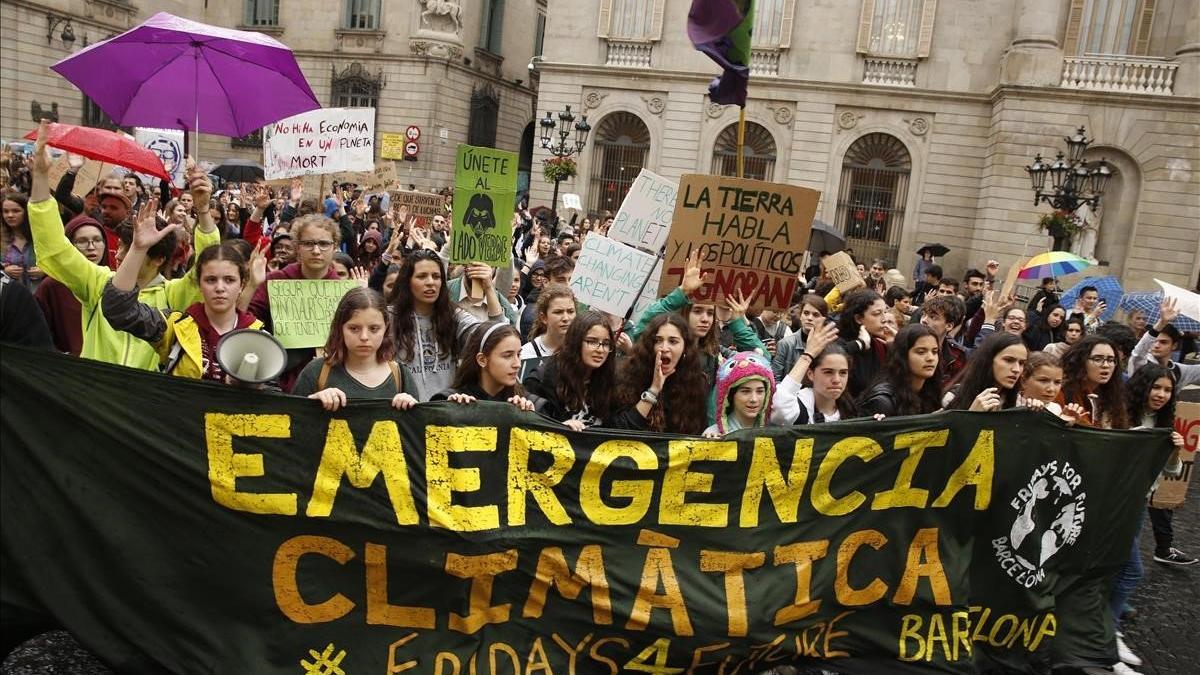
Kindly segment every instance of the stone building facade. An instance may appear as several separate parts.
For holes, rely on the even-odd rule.
[[[410,124],[421,128],[420,151],[416,161],[397,161],[400,180],[426,190],[452,185],[456,145],[469,141],[518,153],[524,140],[523,167],[528,168],[532,144],[536,75],[528,68],[540,42],[546,14],[546,0],[112,0],[0,0],[0,137],[11,141],[34,127],[33,117],[50,113],[62,122],[103,125],[110,122],[75,88],[48,67],[82,47],[124,31],[160,11],[211,24],[265,32],[292,48],[312,89],[323,106],[376,106],[376,133],[404,132]],[[199,159],[216,162],[233,157],[262,160],[260,137],[234,139],[201,135]],[[68,25],[74,40],[61,39]]]
[[[822,190],[817,217],[843,231],[860,257],[882,257],[909,273],[919,244],[936,241],[953,249],[942,263],[953,274],[997,257],[1005,270],[1019,256],[1046,250],[1051,239],[1035,225],[1048,206],[1035,206],[1025,167],[1038,152],[1051,158],[1080,124],[1095,141],[1086,156],[1107,159],[1116,172],[1102,200],[1096,256],[1133,288],[1153,287],[1152,276],[1191,288],[1200,272],[1200,0],[872,0],[838,1],[757,0],[752,70],[747,109],[746,175]],[[572,109],[586,113],[593,130],[579,161],[580,173],[561,190],[582,193],[587,209],[613,211],[641,166],[673,178],[692,172],[733,174],[738,107],[712,104],[706,87],[718,68],[691,47],[684,29],[690,0],[574,0],[550,4],[539,94],[540,110]],[[551,187],[534,180],[533,201],[548,201]],[[539,148],[534,164],[547,157]]]

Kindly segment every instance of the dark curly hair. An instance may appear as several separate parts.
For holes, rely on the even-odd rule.
[[[864,396],[868,395],[875,384],[885,381],[890,382],[894,391],[897,415],[912,415],[932,413],[940,409],[941,387],[937,373],[927,379],[919,391],[914,392],[911,386],[909,363],[909,353],[921,337],[932,337],[936,342],[936,335],[924,325],[918,323],[909,325],[899,331],[889,349],[886,361],[877,375],[874,383],[864,391]]]
[[[1064,352],[1060,359],[1064,373],[1063,395],[1066,402],[1086,404],[1088,393],[1096,393],[1100,398],[1100,410],[1108,415],[1111,427],[1115,429],[1128,428],[1128,410],[1123,379],[1119,370],[1121,354],[1117,346],[1105,336],[1094,335],[1086,335]],[[1087,380],[1087,362],[1094,348],[1099,345],[1106,345],[1110,347],[1118,361],[1114,366],[1114,373],[1106,383],[1091,392]],[[1099,423],[1099,419],[1092,422]]]
[[[950,387],[956,388],[953,401],[946,407],[950,409],[965,410],[969,409],[977,396],[987,388],[998,388],[1002,400],[1001,409],[1015,408],[1020,384],[1020,379],[1012,388],[1004,389],[994,379],[994,361],[998,354],[1011,346],[1024,346],[1022,339],[1015,335],[1001,332],[990,335],[972,352],[964,368],[953,380]]]
[[[877,301],[884,299],[878,293],[872,290],[858,290],[851,293],[844,301],[843,308],[838,320],[839,337],[844,340],[854,340],[858,338],[861,325],[859,321],[870,307]]]
[[[554,390],[559,403],[563,409],[572,412],[580,411],[586,405],[590,413],[602,420],[609,419],[612,408],[612,399],[616,378],[615,338],[606,317],[598,311],[591,310],[576,318],[568,329],[562,345],[551,357],[558,369],[558,378]],[[599,326],[605,329],[609,341],[614,345],[603,365],[590,371],[583,363],[581,355],[585,338],[592,328]]]
[[[1168,378],[1173,386],[1169,400],[1155,415],[1154,427],[1159,428],[1173,428],[1178,392],[1178,384],[1173,372],[1169,369],[1156,363],[1145,364],[1136,370],[1127,382],[1128,415],[1131,425],[1140,425],[1142,419],[1148,412],[1148,397],[1155,383],[1161,378]]]
[[[454,308],[450,301],[445,268],[436,252],[421,249],[405,257],[393,289],[391,300],[392,320],[398,356],[405,362],[419,357],[414,352],[415,337],[418,327],[415,315],[415,301],[410,287],[416,266],[419,262],[434,262],[441,277],[441,289],[432,307],[431,320],[438,351],[457,359],[456,324]]]
[[[679,361],[658,396],[659,404],[654,406],[647,420],[647,427],[653,431],[698,435],[707,427],[707,396],[710,387],[700,363],[699,350],[691,338],[687,323],[678,314],[666,313],[655,317],[642,333],[621,368],[617,393],[617,405],[620,410],[637,406],[641,395],[651,384],[657,357],[654,346],[659,329],[669,324],[678,330],[684,341],[684,350]]]

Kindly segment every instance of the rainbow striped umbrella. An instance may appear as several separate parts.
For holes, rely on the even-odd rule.
[[[1061,251],[1054,251],[1034,256],[1027,262],[1018,275],[1022,279],[1038,279],[1048,277],[1058,277],[1078,272],[1092,265],[1090,261],[1070,253]]]

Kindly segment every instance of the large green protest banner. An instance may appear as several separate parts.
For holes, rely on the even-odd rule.
[[[1047,412],[956,413],[741,432],[720,440],[614,431],[580,433],[502,404],[425,404],[397,413],[384,401],[356,402],[335,414],[324,413],[316,401],[171,378],[7,346],[0,364],[0,501],[5,633],[49,615],[122,673],[378,674],[401,673],[754,673],[784,663],[823,664],[841,673],[972,673],[998,662],[1024,673],[1044,673],[1052,665],[1108,664],[1116,660],[1106,606],[1111,576],[1127,558],[1149,487],[1172,449],[1167,430],[1115,432],[1068,428]]]
[[[476,262],[498,267],[508,265],[511,257],[512,219],[515,206],[518,171],[518,156],[511,152],[462,144],[458,146],[456,158],[455,187],[451,241],[451,263],[458,264]]]

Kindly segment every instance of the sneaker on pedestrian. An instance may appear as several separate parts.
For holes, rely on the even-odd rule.
[[[1121,662],[1134,666],[1139,666],[1143,665],[1143,660],[1134,653],[1126,644],[1121,633],[1117,633],[1116,638],[1117,654]]]
[[[1140,671],[1135,670],[1124,662],[1119,662],[1113,665],[1112,672],[1115,675],[1141,675]]]
[[[1176,548],[1171,547],[1164,553],[1155,552],[1154,559],[1156,562],[1181,566],[1193,565],[1200,561],[1196,558],[1189,556]]]

